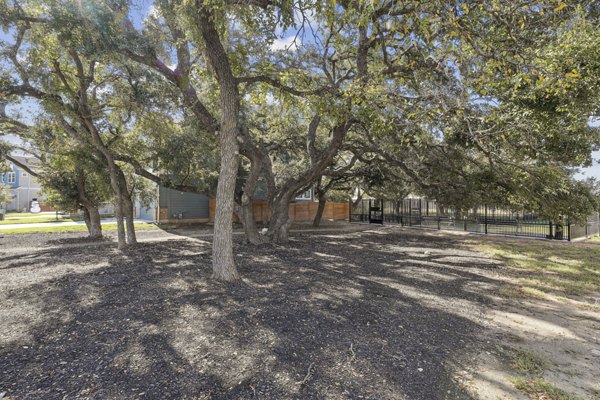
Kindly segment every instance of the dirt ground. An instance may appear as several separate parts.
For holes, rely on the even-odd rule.
[[[258,248],[243,243],[237,234],[236,259],[245,283],[231,286],[210,280],[210,235],[190,230],[140,232],[141,244],[125,252],[117,251],[114,241],[89,242],[79,234],[37,234],[0,237],[0,399],[318,399],[598,399],[600,391],[600,296],[597,290],[582,296],[537,299],[506,296],[520,271],[481,249],[491,243],[511,243],[511,239],[370,226],[339,227],[294,233],[288,246],[266,245]],[[548,382],[561,391],[518,390],[515,378]],[[528,353],[541,370],[517,366]],[[597,249],[600,245],[566,244]]]

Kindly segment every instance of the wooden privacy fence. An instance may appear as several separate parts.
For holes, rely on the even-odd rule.
[[[289,204],[288,209],[290,219],[295,222],[308,222],[313,220],[316,214],[318,207],[318,202],[308,201],[301,201]],[[322,217],[321,221],[329,221],[348,220],[349,216],[349,204],[345,203],[327,202]],[[270,214],[270,209],[267,202],[263,200],[258,200],[253,203],[254,218],[258,222],[264,222],[268,221]],[[211,199],[209,205],[209,221],[214,222],[216,203],[216,199]],[[234,222],[239,222],[238,218],[234,214]]]

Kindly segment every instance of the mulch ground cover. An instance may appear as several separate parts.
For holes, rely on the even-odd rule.
[[[375,230],[337,234],[296,234],[288,245],[250,246],[237,237],[236,258],[244,283],[224,284],[211,280],[210,244],[183,238],[144,243],[124,252],[117,251],[113,242],[88,245],[75,234],[72,247],[66,234],[57,242],[51,234],[3,239],[0,250],[0,391],[9,399],[209,399],[456,399],[471,398],[452,374],[457,363],[466,362],[482,325],[477,321],[488,298],[482,293],[495,282],[477,271],[497,268],[495,264],[465,250],[457,250],[454,239],[416,232]],[[3,251],[28,240],[32,249],[24,253]]]

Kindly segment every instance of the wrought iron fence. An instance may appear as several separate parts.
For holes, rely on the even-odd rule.
[[[435,201],[422,198],[409,198],[398,201],[366,199],[355,205],[351,205],[350,212],[350,222],[361,223],[396,224],[403,226],[445,230],[457,230],[477,233],[527,237],[560,240],[569,240],[592,236],[600,233],[600,219],[598,215],[589,218],[586,224],[571,224],[565,220],[552,221],[538,216],[534,212],[518,211],[492,206],[482,206],[465,211],[449,208],[439,207]]]

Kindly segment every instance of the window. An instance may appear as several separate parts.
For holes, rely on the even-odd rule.
[[[15,172],[8,172],[7,175],[7,183],[10,184],[14,184],[16,180],[16,176]]]
[[[306,191],[297,195],[296,198],[296,200],[312,200],[312,189],[310,189]]]

